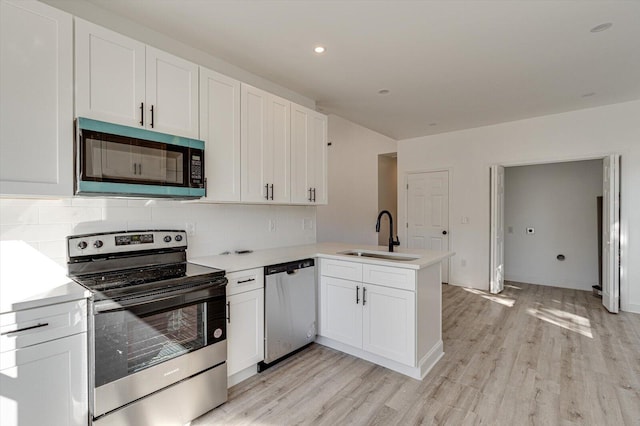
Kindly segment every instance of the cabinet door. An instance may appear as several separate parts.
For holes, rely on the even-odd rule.
[[[0,7],[0,194],[45,195],[71,195],[73,174],[73,64],[72,16],[37,1],[3,1]]]
[[[76,89],[76,116],[90,118],[135,127],[144,127],[142,107],[145,100],[145,45],[137,41],[83,20],[76,17],[75,24]]]
[[[327,173],[327,152],[326,145],[327,117],[302,106],[293,104],[291,116],[291,199],[294,204],[327,204],[327,187],[326,183]]]
[[[0,425],[88,425],[87,347],[86,332],[74,335],[3,354],[0,370]]]
[[[290,117],[291,103],[284,99],[270,94],[269,98],[268,115],[269,119],[268,124],[267,150],[265,150],[265,159],[267,175],[271,177],[269,184],[273,185],[271,189],[271,201],[275,203],[288,203],[291,201],[290,188],[290,167],[291,121]]]
[[[268,140],[268,116],[269,94],[259,89],[242,84],[241,90],[241,201],[256,202],[267,202],[267,190],[266,185],[270,184],[270,165],[267,159],[271,151]]]
[[[256,364],[264,359],[264,293],[262,288],[253,291],[232,295],[227,298],[228,307],[227,342],[228,346],[227,373],[230,376],[244,369]]]
[[[320,335],[330,338],[335,340],[362,349],[362,284],[352,281],[323,276],[321,277],[320,318]]]
[[[146,46],[146,77],[147,127],[160,132],[192,138],[199,138],[198,115],[198,66],[188,61],[151,47]]]
[[[363,325],[362,348],[366,351],[411,366],[415,366],[415,293],[410,291],[395,289],[369,284],[364,284],[365,292],[363,296]]]
[[[222,201],[235,202],[240,201],[240,168],[240,82],[233,79],[201,67],[200,72],[200,138],[205,141],[205,170],[207,182],[206,201]]]

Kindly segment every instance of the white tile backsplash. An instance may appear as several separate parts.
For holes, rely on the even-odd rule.
[[[186,229],[187,224],[193,224],[196,230],[195,235],[188,237],[188,257],[195,257],[242,249],[260,249],[314,243],[316,239],[315,223],[316,217],[316,208],[311,206],[290,206],[215,204],[169,200],[137,200],[94,198],[70,198],[53,200],[1,198],[0,203],[0,240],[25,240],[49,257],[60,263],[64,263],[66,256],[65,238],[72,234],[142,229]],[[274,231],[269,231],[269,221],[274,221],[277,227]],[[303,225],[305,220],[311,221],[311,228],[306,230]]]

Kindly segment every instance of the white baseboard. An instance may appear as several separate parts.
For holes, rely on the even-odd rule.
[[[535,277],[525,276],[509,275],[505,275],[505,281],[510,281],[523,283],[528,284],[547,286],[563,288],[586,291],[592,291],[592,285],[597,284],[595,283],[591,284],[582,282],[581,283],[571,282],[550,282],[547,280],[542,280]]]
[[[363,350],[323,336],[317,336],[316,343],[332,348],[373,363],[390,369],[418,380],[422,380],[444,354],[443,349],[443,342],[440,340],[420,361],[417,367],[410,366],[367,352]]]
[[[640,314],[640,304],[626,303],[622,303],[621,310],[625,312]]]
[[[257,374],[257,363],[228,377],[227,382],[227,387],[229,388],[253,376]]]

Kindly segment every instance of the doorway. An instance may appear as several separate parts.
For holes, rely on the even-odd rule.
[[[397,153],[378,154],[378,212],[386,210],[391,213],[393,218],[397,219]],[[389,231],[389,220],[386,215],[382,217],[380,231],[378,234],[378,245],[388,247]],[[398,236],[399,224],[396,219],[395,226],[394,236]]]
[[[408,173],[407,178],[407,248],[449,251],[449,170],[415,173]],[[449,258],[441,262],[442,283],[449,283]]]
[[[603,196],[601,247],[603,275],[602,283],[603,303],[611,313],[619,310],[619,155],[596,159],[537,164],[507,166],[495,165],[491,167],[491,240],[490,291],[496,293],[502,291],[504,280],[546,285],[590,291],[599,281],[599,266],[598,197]]]

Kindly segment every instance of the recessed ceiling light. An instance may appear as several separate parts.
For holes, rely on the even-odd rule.
[[[597,93],[593,92],[590,92],[588,93],[583,94],[580,96],[584,98],[593,96]]]
[[[322,46],[319,45],[315,47],[314,50],[315,53],[320,54],[324,53],[326,50],[327,49],[323,46]]]
[[[378,92],[378,94],[385,95],[390,93],[390,90],[386,89],[380,89]]]
[[[592,28],[592,29],[589,31],[593,33],[600,32],[604,31],[612,27],[613,24],[610,22],[606,23],[603,23]]]

